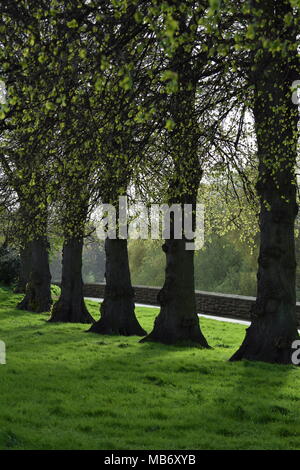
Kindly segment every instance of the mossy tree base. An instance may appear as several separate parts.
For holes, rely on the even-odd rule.
[[[50,317],[49,322],[79,323],[88,324],[95,323],[93,318],[87,309],[83,300],[82,301],[78,301],[75,299],[69,301],[61,297],[53,306]]]
[[[101,319],[91,327],[89,331],[94,333],[110,335],[134,336],[145,336],[147,333],[140,325],[135,315],[134,303],[132,298],[122,298],[118,299],[106,298],[101,306]]]
[[[245,338],[242,344],[236,353],[231,357],[230,361],[239,361],[244,359],[251,361],[258,361],[270,363],[285,364],[292,364],[292,356],[295,351],[292,347],[293,342],[299,338],[295,319],[287,322],[284,316],[280,317],[285,320],[280,322],[280,318],[274,318],[270,313],[259,318],[254,318],[249,328],[247,329]]]
[[[155,321],[153,330],[148,336],[141,340],[141,342],[151,341],[174,345],[181,344],[192,344],[206,348],[210,347],[201,331],[198,316],[196,312],[196,303],[194,285],[194,252],[186,249],[186,242],[183,238],[182,240],[166,240],[162,248],[166,255],[166,273],[164,285],[158,295],[158,301],[161,306],[161,310]]]
[[[140,336],[144,336],[148,333],[140,326],[135,314],[134,297],[134,290],[131,283],[128,254],[127,240],[123,239],[111,239],[107,238],[105,242],[106,260],[106,270],[105,274],[106,282],[104,300],[100,308],[101,317],[99,321],[94,324],[89,331],[100,334],[118,335],[129,336],[133,335]]]
[[[49,321],[52,322],[78,323],[89,324],[94,323],[94,319],[87,310],[84,300],[83,291],[82,268],[82,260],[83,238],[75,238],[73,239],[66,239],[63,248],[62,273],[61,294],[59,300],[54,304]]]

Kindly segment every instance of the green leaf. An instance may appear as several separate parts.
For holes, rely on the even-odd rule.
[[[87,54],[86,50],[84,49],[80,49],[79,52],[79,57],[83,59],[86,58]]]
[[[55,110],[55,106],[54,103],[53,103],[49,101],[47,101],[45,105],[46,109],[49,110]]]
[[[40,53],[38,57],[38,60],[42,65],[45,61],[46,63],[47,58],[46,54],[42,52],[43,53]]]
[[[251,40],[255,38],[255,29],[253,24],[249,24],[248,29],[247,27],[246,37],[247,39],[251,39]]]
[[[171,70],[167,70],[162,73],[161,78],[163,81],[170,80],[178,80],[178,74],[175,72]]]
[[[75,19],[70,20],[72,21],[67,22],[67,26],[70,28],[78,28],[78,25],[79,27],[77,20]]]
[[[134,14],[134,18],[136,22],[136,23],[141,24],[143,21],[143,16],[140,11],[138,11]]]
[[[133,84],[132,79],[130,75],[125,75],[123,79],[121,80],[120,85],[125,91],[126,91],[132,88]]]
[[[166,36],[172,39],[174,36],[179,27],[179,25],[177,21],[172,17],[169,13],[166,19]]]
[[[172,131],[174,129],[176,125],[174,121],[172,119],[168,119],[166,122],[165,127],[168,131]]]

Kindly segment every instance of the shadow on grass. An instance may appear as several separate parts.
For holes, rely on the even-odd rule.
[[[282,436],[300,436],[297,432],[287,430],[296,424],[298,414],[299,404],[291,399],[289,388],[296,370],[295,366],[270,364],[261,362],[242,361],[234,363],[228,362],[218,371],[221,375],[222,387],[214,390],[214,412],[215,418],[219,424],[217,428],[217,433],[224,438],[224,448],[228,448],[228,440],[233,442],[243,437],[243,449],[285,449],[286,445],[281,440]]]

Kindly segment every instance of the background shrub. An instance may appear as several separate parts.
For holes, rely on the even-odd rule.
[[[12,248],[5,246],[0,246],[0,283],[7,285],[12,285],[17,279],[19,274],[20,268],[20,260],[18,252]]]

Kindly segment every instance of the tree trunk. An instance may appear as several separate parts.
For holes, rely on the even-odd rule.
[[[162,248],[166,255],[165,283],[158,295],[158,301],[161,307],[160,312],[155,321],[153,331],[140,342],[152,341],[166,344],[199,346],[209,348],[207,341],[201,331],[196,306],[194,271],[194,250],[188,250],[186,244],[192,240],[186,240],[184,223],[186,204],[192,208],[192,228],[195,232],[196,224],[196,205],[199,182],[202,174],[198,159],[194,159],[194,172],[189,171],[192,159],[196,155],[191,153],[191,161],[181,166],[181,178],[176,175],[174,181],[170,180],[169,193],[169,206],[180,200],[182,214],[181,227],[181,240],[175,236],[175,213],[171,212],[170,223],[170,238],[166,240]],[[184,187],[180,182],[184,180]]]
[[[51,295],[51,277],[49,263],[48,249],[49,247],[47,239],[44,237],[40,237],[28,243],[28,248],[31,253],[31,269],[29,281],[26,287],[26,291],[24,299],[17,305],[17,309],[26,310],[38,313],[50,311],[52,302]]]
[[[208,344],[200,329],[199,320],[196,310],[196,304],[194,278],[194,251],[185,249],[185,240],[174,240],[166,240],[162,248],[166,255],[166,273],[164,285],[158,295],[158,300],[161,307],[160,312],[155,321],[153,330],[147,337],[142,339],[141,342],[152,341],[167,344],[176,344],[180,345],[193,344],[208,348]]]
[[[134,290],[131,283],[127,245],[127,240],[117,239],[109,239],[107,238],[105,242],[106,262],[106,271],[105,275],[106,281],[104,300],[100,308],[101,316],[100,320],[93,324],[89,331],[101,334],[131,336],[129,335],[143,336],[147,334],[140,325],[135,315],[134,294]]]
[[[273,183],[266,184],[259,190],[262,200],[267,201],[270,206],[269,210],[262,202],[260,217],[260,228],[261,232],[258,274],[257,299],[251,313],[252,322],[246,333],[246,337],[239,350],[232,356],[231,361],[244,359],[286,364],[291,362],[291,357],[293,352],[292,345],[293,341],[298,338],[296,311],[296,299],[295,282],[296,266],[294,240],[294,222],[297,211],[295,188],[285,171],[280,178],[285,178],[285,184],[280,185],[283,192],[277,189]]]
[[[50,322],[90,323],[94,323],[94,320],[88,311],[85,305],[83,293],[82,266],[82,261],[83,239],[72,239],[65,241],[63,249],[62,272],[61,294],[59,299],[53,306],[51,314]]]
[[[296,268],[294,234],[294,224],[298,209],[296,201],[296,183],[294,171],[297,153],[297,108],[292,104],[290,87],[293,80],[293,68],[290,63],[281,57],[280,53],[275,58],[269,52],[264,52],[257,67],[254,79],[255,91],[254,113],[257,139],[259,163],[259,177],[257,188],[261,203],[260,220],[260,250],[258,262],[257,289],[257,299],[251,313],[252,322],[246,333],[246,337],[238,351],[232,356],[231,361],[244,359],[286,364],[291,363],[293,341],[298,338],[296,314],[296,301],[295,282]]]
[[[26,286],[29,281],[30,277],[31,263],[31,258],[30,245],[27,243],[25,246],[20,249],[20,269],[18,281],[14,291],[16,293],[24,293],[25,295],[26,290]]]

